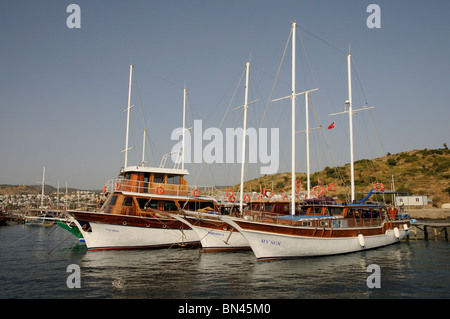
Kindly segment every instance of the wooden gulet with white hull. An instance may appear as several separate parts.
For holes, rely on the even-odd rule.
[[[313,216],[301,213],[296,215],[294,196],[291,196],[291,215],[283,216],[264,213],[255,214],[254,212],[241,218],[226,216],[222,217],[229,225],[239,230],[248,241],[257,259],[261,260],[330,255],[342,254],[381,247],[399,242],[408,235],[410,225],[408,219],[401,219],[389,218],[385,205],[379,204],[368,204],[362,203],[341,205],[323,205],[321,214]],[[295,123],[294,119],[296,94],[295,89],[295,39],[296,23],[292,22],[292,116],[292,191],[295,186]],[[355,112],[352,108],[351,91],[351,56],[348,54],[348,80],[349,90],[348,111],[343,113],[349,113],[351,161],[353,162],[353,122],[352,118]],[[351,167],[351,189],[352,203],[355,199],[353,163]]]
[[[187,225],[172,217],[169,213],[178,211],[185,206],[195,210],[208,207],[212,209],[217,209],[217,204],[212,198],[191,196],[187,182],[184,178],[189,172],[183,168],[147,167],[143,166],[144,162],[137,166],[128,166],[128,136],[130,116],[130,108],[131,82],[133,65],[130,65],[130,76],[127,115],[127,125],[124,169],[120,171],[118,178],[110,181],[104,186],[104,192],[109,194],[108,198],[99,211],[89,211],[69,210],[68,214],[73,218],[82,235],[89,250],[145,249],[150,249],[170,247],[185,247],[199,244],[199,239],[195,231]]]

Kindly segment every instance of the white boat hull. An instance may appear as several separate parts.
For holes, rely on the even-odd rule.
[[[164,229],[158,229],[128,226],[113,225],[91,222],[90,224],[92,231],[88,232],[81,230],[87,247],[90,250],[121,249],[144,249],[169,247],[173,245],[178,246],[182,246],[195,243],[198,243],[198,235],[192,230]]]
[[[117,223],[100,222],[96,221],[91,218],[86,222],[87,218],[80,213],[75,213],[75,222],[78,228],[81,232],[85,241],[86,245],[89,250],[113,250],[136,249],[152,249],[172,247],[183,247],[185,246],[199,244],[199,239],[195,230],[178,227],[153,227],[150,222],[146,223],[146,220],[141,218],[135,219],[142,222],[143,226],[135,226],[131,225],[133,219],[128,219],[128,223]],[[168,224],[167,219],[161,219],[159,223],[156,218],[151,221],[156,224],[163,225]],[[97,214],[98,217],[106,214]]]
[[[232,220],[227,218],[226,221],[241,232],[250,245],[257,259],[261,260],[268,259],[280,259],[332,255],[349,253],[386,246],[391,244],[398,243],[409,234],[409,228],[399,228],[395,231],[392,229],[387,231],[383,234],[360,237],[330,237],[326,238],[288,235],[269,232],[249,230],[244,229]]]
[[[196,232],[202,247],[205,252],[224,251],[249,250],[251,249],[249,243],[242,234],[231,227],[226,223],[217,218],[217,216],[198,213],[195,217],[191,216],[190,218],[182,215],[170,214],[177,219],[188,225]],[[211,219],[207,218],[211,216]]]
[[[200,227],[190,226],[195,230],[197,234],[200,239],[201,244],[204,251],[210,251],[243,250],[250,250],[250,246],[248,242],[242,234],[238,232],[230,230],[220,230]]]

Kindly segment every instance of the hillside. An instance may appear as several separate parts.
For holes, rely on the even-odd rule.
[[[36,195],[41,193],[42,187],[41,185],[16,185],[0,184],[0,195],[27,195],[29,194]],[[45,194],[57,194],[57,188],[46,184],[45,187]],[[76,189],[72,188],[68,188],[69,193],[76,191]],[[65,192],[65,188],[60,188],[60,193]]]
[[[416,150],[394,154],[387,154],[386,156],[370,160],[365,159],[355,162],[355,188],[358,200],[368,193],[375,183],[383,183],[385,190],[392,190],[392,181],[394,181],[396,192],[412,195],[427,195],[434,207],[440,207],[444,203],[450,203],[450,150],[445,147],[444,149]],[[311,174],[311,188],[319,184],[318,179],[323,180],[324,187],[327,191],[325,195],[336,197],[343,201],[347,200],[350,192],[350,163],[340,167],[325,167],[322,171]],[[281,191],[290,192],[291,188],[291,173],[287,172],[274,175],[266,176],[245,182],[245,192],[255,191],[259,192],[261,187],[274,190],[275,193],[281,193]],[[297,173],[296,177],[301,181],[300,191],[306,191],[306,173]],[[328,184],[334,184],[337,188],[333,191],[327,190]],[[236,185],[232,188],[237,191],[240,185]]]

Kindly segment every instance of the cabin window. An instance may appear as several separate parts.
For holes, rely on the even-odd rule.
[[[338,207],[331,207],[327,208],[328,213],[332,216],[341,215],[342,215],[342,209]]]
[[[167,178],[167,183],[170,184],[180,184],[180,175],[168,175]]]
[[[312,207],[310,213],[310,214],[315,215],[321,215],[322,211],[322,207]]]
[[[308,210],[308,207],[303,207],[305,206],[301,207],[300,211],[300,215],[304,215],[307,214]]]
[[[104,212],[108,214],[109,212],[110,214],[113,208],[116,203],[118,195],[113,195],[104,206],[105,208]]]
[[[159,201],[146,198],[138,198],[138,202],[140,209],[146,209],[150,208],[154,209],[158,209],[158,202]]]
[[[129,173],[125,173],[124,178],[127,179],[131,179],[131,173],[127,172]]]
[[[253,210],[260,210],[260,204],[254,204],[253,206]]]
[[[153,182],[156,183],[164,183],[164,174],[154,174]]]
[[[176,205],[175,201],[164,201],[164,211],[177,211],[178,209],[177,205]]]
[[[116,203],[118,195],[117,197],[117,195],[113,195],[110,200],[108,204],[109,205],[114,206]]]
[[[214,208],[214,203],[212,202],[200,202],[201,209],[202,208],[207,208],[205,207]]]
[[[272,203],[268,204],[270,203],[265,203],[265,209],[263,210],[268,211],[270,211],[271,212],[273,208],[273,204]]]
[[[290,209],[288,205],[283,205],[283,213],[287,213],[286,214],[290,212]]]
[[[122,206],[127,206],[131,207],[133,202],[133,201],[132,197],[126,197],[123,199]]]
[[[212,208],[214,209],[215,207],[213,202],[192,201],[189,201],[185,208],[192,211],[196,211],[196,210],[205,208],[207,207]],[[182,206],[180,202],[181,207],[183,207],[183,204]]]

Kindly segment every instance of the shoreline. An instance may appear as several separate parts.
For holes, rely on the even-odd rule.
[[[422,220],[426,219],[429,220],[433,220],[437,219],[442,220],[450,219],[450,208],[435,208],[413,209],[405,208],[404,211],[410,215],[410,217],[418,220]]]

